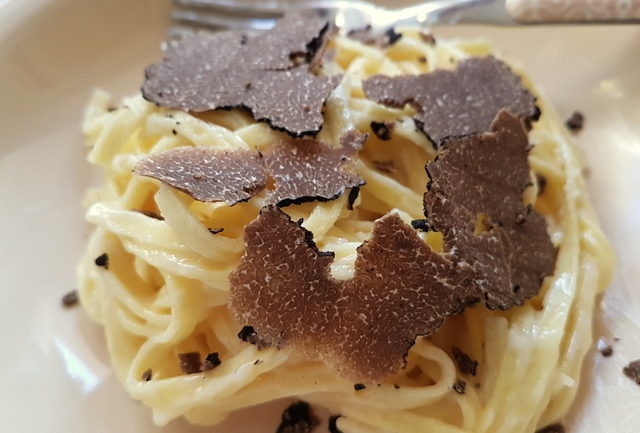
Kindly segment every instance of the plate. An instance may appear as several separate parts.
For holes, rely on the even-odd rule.
[[[75,267],[90,228],[83,222],[82,196],[95,174],[85,162],[85,151],[79,127],[85,102],[96,86],[121,96],[135,92],[141,83],[143,67],[160,57],[159,44],[166,32],[168,4],[154,0],[56,0],[0,0],[0,184],[2,235],[0,245],[0,328],[5,349],[0,360],[0,430],[8,432],[51,432],[188,433],[213,431],[177,421],[162,429],[153,426],[150,410],[126,395],[111,370],[101,329],[89,320],[79,308],[64,310],[60,305],[60,297],[74,287]],[[589,171],[588,184],[603,227],[613,244],[619,260],[615,277],[598,310],[593,337],[615,341],[613,357],[604,358],[594,349],[587,355],[579,399],[567,422],[571,433],[640,432],[640,388],[620,373],[625,364],[640,357],[640,265],[640,85],[639,26],[559,26],[518,28],[448,27],[435,31],[441,37],[484,37],[526,70],[563,117],[578,109],[586,115],[585,129],[575,137]],[[273,432],[285,402],[235,415],[214,431],[223,433],[242,432]]]

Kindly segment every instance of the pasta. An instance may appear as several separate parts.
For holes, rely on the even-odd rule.
[[[110,110],[111,96],[97,91],[87,107],[83,130],[89,144],[89,161],[105,170],[105,185],[87,194],[87,220],[96,226],[78,271],[81,302],[89,315],[104,326],[115,372],[130,394],[152,408],[155,422],[162,425],[181,415],[196,424],[213,425],[235,410],[293,395],[342,415],[337,424],[343,432],[529,433],[561,419],[575,398],[583,359],[591,340],[591,319],[597,294],[607,286],[612,270],[612,254],[589,203],[577,154],[553,110],[538,98],[542,116],[528,136],[534,145],[529,157],[532,170],[546,178],[546,193],[538,198],[535,186],[526,191],[525,199],[546,217],[551,240],[559,248],[554,276],[546,279],[539,295],[520,307],[502,311],[474,307],[453,318],[431,337],[418,337],[407,358],[407,367],[378,386],[359,391],[321,362],[306,359],[289,348],[260,350],[237,339],[240,328],[229,308],[229,273],[236,268],[244,251],[243,227],[255,218],[265,202],[263,195],[235,205],[199,202],[155,180],[131,174],[137,162],[146,155],[183,146],[212,146],[222,149],[268,149],[282,135],[239,110],[208,112],[196,115],[157,107],[138,96],[125,99],[118,109]],[[357,158],[357,172],[367,183],[350,212],[345,194],[332,201],[298,204],[283,208],[294,220],[302,218],[321,250],[336,252],[331,274],[340,280],[352,277],[357,247],[371,235],[373,219],[395,210],[406,222],[423,217],[422,196],[428,179],[423,166],[436,155],[428,139],[414,128],[410,109],[389,109],[363,97],[362,79],[377,74],[423,73],[439,68],[449,69],[465,57],[488,54],[492,48],[480,41],[439,41],[434,45],[422,41],[418,30],[407,28],[398,42],[384,50],[341,36],[334,38],[335,59],[328,65],[330,73],[344,73],[343,81],[327,100],[320,140],[337,146],[340,135],[351,129],[367,131],[373,118],[396,122],[391,142],[371,136]],[[210,372],[187,375],[181,373],[176,355],[191,351],[219,353],[223,364]],[[478,373],[467,383],[464,395],[452,391],[457,375],[451,348],[458,347],[479,362]],[[106,251],[110,257],[108,273],[95,266],[93,259]],[[436,250],[441,239],[434,232],[420,234]],[[212,236],[208,229],[223,226],[224,232]],[[153,380],[145,381],[142,374],[151,368]],[[393,170],[376,169],[381,162]]]

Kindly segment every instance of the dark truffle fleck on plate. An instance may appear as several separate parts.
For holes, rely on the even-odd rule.
[[[205,359],[201,364],[199,369],[203,372],[211,370],[220,365],[221,363],[218,352],[214,352],[208,354]]]
[[[224,228],[208,228],[208,231],[212,234],[218,234],[224,231]]]
[[[583,128],[584,124],[584,115],[578,111],[574,111],[570,117],[565,121],[565,124],[568,129],[573,132],[579,132]]]
[[[466,390],[466,383],[463,381],[456,381],[453,386],[453,390],[457,393],[462,395],[465,394]]]
[[[147,382],[145,381],[150,381],[152,378],[152,369],[148,369],[144,371],[141,376],[141,380]]]
[[[460,349],[461,348],[455,347],[452,349],[452,353],[457,365],[459,370],[464,374],[475,376],[477,372],[478,362],[474,360]]]
[[[178,354],[179,361],[179,365],[181,370],[184,374],[192,374],[200,372],[201,360],[201,356],[199,352],[188,352],[184,353]]]
[[[625,376],[632,380],[637,384],[640,385],[640,360],[637,360],[630,363],[622,369]]]
[[[423,132],[427,134],[437,148],[445,138],[488,132],[493,121],[500,109],[506,109],[516,116],[529,121],[537,120],[540,112],[535,105],[535,97],[522,85],[521,78],[512,72],[506,64],[492,56],[468,58],[460,62],[455,70],[437,70],[426,74],[393,76],[376,75],[363,81],[363,89],[368,98],[385,105],[400,108],[409,102],[417,111],[415,119]]]
[[[292,346],[313,358],[321,357],[328,364],[338,369],[343,376],[362,383],[380,383],[382,379],[404,366],[404,357],[418,335],[429,334],[438,329],[444,318],[477,301],[479,294],[470,281],[471,273],[467,266],[459,266],[429,248],[412,227],[405,223],[394,212],[376,220],[371,238],[358,249],[354,278],[340,282],[330,276],[333,253],[318,251],[311,234],[275,206],[263,208],[258,218],[245,227],[245,253],[238,268],[231,274],[231,296],[230,305],[240,323],[251,323],[260,338],[271,344]],[[388,286],[396,289],[391,295]]]
[[[244,150],[229,151],[206,147],[191,147],[185,146],[148,156],[137,163],[134,173],[138,175],[152,177],[186,193],[197,200],[205,202],[218,202],[223,201],[230,205],[247,200],[262,190],[266,184],[267,180],[259,152]]]
[[[321,129],[323,121],[322,111],[325,101],[340,81],[340,76],[327,77],[314,75],[320,61],[329,36],[332,32],[327,20],[319,18],[306,18],[299,15],[289,15],[279,21],[273,29],[261,31],[240,30],[216,32],[200,32],[168,43],[163,61],[146,68],[142,94],[146,99],[164,107],[196,112],[239,107],[248,110],[256,120],[267,122],[272,128],[284,131],[293,136],[314,135]]]
[[[313,413],[309,404],[303,401],[299,401],[290,405],[290,406],[283,411],[281,422],[276,431],[276,433],[311,433],[315,427],[319,424],[319,421]]]
[[[391,139],[391,133],[392,125],[391,123],[371,121],[370,126],[373,132],[380,140],[387,141]]]
[[[548,235],[544,217],[523,203],[522,192],[530,183],[530,169],[528,161],[529,144],[524,122],[502,109],[492,124],[490,133],[445,140],[436,158],[425,165],[430,181],[424,197],[425,213],[433,230],[443,233],[444,251],[473,267],[476,274],[475,283],[482,289],[487,307],[491,309],[507,309],[522,303],[537,294],[545,277],[552,274],[555,266],[556,251]],[[484,228],[477,233],[477,226]]]
[[[357,391],[363,390],[367,387],[363,384],[361,383],[358,383],[354,384],[354,390]]]
[[[67,308],[77,305],[79,299],[78,296],[77,290],[73,290],[63,296],[61,301],[63,306]]]
[[[343,433],[337,426],[337,420],[342,416],[340,415],[333,415],[329,417],[328,424],[328,429],[329,433]]]
[[[545,427],[536,431],[536,433],[565,433],[565,429],[563,425],[559,423],[557,423]]]
[[[613,347],[610,345],[608,345],[600,349],[600,352],[603,357],[611,357],[613,354]]]
[[[109,265],[109,257],[107,253],[106,252],[98,256],[94,261],[95,265],[101,267],[105,267],[103,268],[108,269]]]

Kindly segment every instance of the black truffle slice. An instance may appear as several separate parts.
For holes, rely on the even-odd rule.
[[[198,147],[180,147],[172,150],[150,155],[137,163],[134,174],[155,178],[175,188],[185,192],[197,200],[206,202],[223,201],[231,205],[247,200],[262,190],[266,184],[267,180],[259,153],[250,151],[223,151],[212,148]]]
[[[164,107],[200,112],[214,109],[239,107],[249,110],[257,121],[265,121],[275,129],[282,130],[294,136],[315,135],[321,128],[323,122],[322,111],[325,100],[340,81],[340,76],[317,76],[312,73],[320,59],[330,33],[330,26],[326,20],[292,15],[284,18],[272,29],[264,31],[231,31],[212,33],[198,33],[168,44],[163,61],[148,67],[145,71],[145,81],[142,87],[142,94],[148,100]]]
[[[348,188],[357,188],[365,183],[363,179],[357,175],[351,156],[355,155],[366,140],[367,135],[352,131],[344,135],[341,140],[342,148],[331,148],[320,142],[313,139],[308,139],[297,141],[285,141],[276,146],[270,151],[264,154],[264,162],[266,171],[275,180],[275,189],[270,195],[269,200],[281,206],[315,200],[325,201],[334,199],[341,195]]]
[[[520,77],[514,74],[506,64],[490,55],[486,57],[474,57],[461,61],[455,71],[441,70],[419,75],[403,75],[394,77],[379,75],[373,76],[363,82],[363,88],[368,98],[385,105],[400,108],[409,102],[418,112],[415,117],[416,123],[430,138],[436,147],[447,137],[475,134],[489,131],[492,121],[501,109],[506,109],[516,116],[530,121],[536,120],[540,113],[535,105],[535,97],[522,85]]]
[[[319,424],[319,420],[313,413],[309,404],[303,401],[300,401],[292,404],[283,411],[281,422],[276,432],[277,433],[311,433],[315,427]]]
[[[263,208],[259,217],[245,227],[246,250],[239,266],[231,275],[231,307],[240,323],[251,323],[260,338],[273,345],[289,344],[312,358],[321,359],[355,382],[377,383],[402,367],[407,350],[412,346],[417,335],[429,334],[439,328],[445,316],[459,312],[480,298],[480,293],[471,282],[472,273],[467,265],[457,265],[444,256],[434,252],[421,240],[414,229],[403,222],[397,214],[388,214],[375,222],[372,238],[358,249],[354,276],[351,280],[339,281],[331,278],[330,269],[334,254],[318,251],[312,239],[312,235],[275,206]]]
[[[630,363],[622,369],[625,376],[632,380],[636,382],[636,384],[640,385],[640,360],[637,360]]]
[[[424,196],[425,212],[433,229],[443,234],[444,250],[458,260],[472,265],[476,274],[476,283],[482,288],[488,308],[508,309],[537,294],[544,278],[553,272],[556,252],[547,233],[545,218],[523,203],[522,194],[530,181],[527,155],[529,148],[526,129],[520,119],[503,110],[497,116],[488,133],[446,140],[435,159],[426,166],[431,181]]]

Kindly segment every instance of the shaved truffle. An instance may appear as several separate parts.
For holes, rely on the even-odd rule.
[[[262,155],[256,151],[240,150],[232,151],[201,147],[182,147],[151,155],[137,163],[134,174],[155,178],[186,193],[197,200],[206,202],[223,201],[230,205],[245,201],[259,193],[266,187],[268,176],[275,181],[275,189],[268,194],[268,201],[283,206],[315,200],[325,201],[337,198],[348,189],[354,189],[364,184],[364,180],[357,175],[352,158],[362,147],[368,136],[355,131],[349,131],[341,139],[341,147],[333,148],[311,138],[297,140],[289,139],[284,140]],[[357,192],[353,192],[352,200],[357,197]]]
[[[319,424],[319,421],[313,413],[309,404],[303,401],[300,401],[292,404],[283,411],[281,422],[276,432],[277,433],[311,433],[315,427]]]
[[[307,139],[294,142],[282,142],[264,155],[264,161],[266,172],[275,180],[275,189],[270,195],[269,201],[281,206],[315,200],[325,201],[334,199],[341,195],[348,188],[355,188],[365,184],[364,180],[356,174],[354,164],[351,157],[359,151],[368,136],[352,131],[342,136],[340,148],[332,148],[313,139]]]
[[[632,380],[637,384],[640,385],[640,359],[635,361],[631,362],[623,368],[623,372],[625,376]]]
[[[223,201],[230,205],[247,200],[259,192],[265,187],[267,180],[260,156],[257,152],[240,150],[231,151],[205,147],[181,147],[171,150],[151,155],[137,163],[134,174],[155,178],[167,184],[188,194],[197,200],[205,202]]]
[[[460,261],[471,264],[476,274],[475,282],[483,291],[487,307],[492,308],[507,309],[537,294],[544,278],[553,272],[556,252],[547,233],[545,218],[523,203],[522,194],[530,181],[527,155],[529,148],[526,130],[521,120],[503,110],[497,115],[489,133],[447,140],[435,159],[426,165],[430,181],[424,197],[425,212],[433,229],[443,234],[444,250]],[[477,232],[478,225],[486,229]]]
[[[447,137],[462,136],[490,131],[490,125],[500,109],[506,109],[518,117],[529,120],[536,120],[539,115],[534,96],[522,85],[520,77],[514,74],[506,64],[491,56],[485,57],[474,57],[461,61],[455,71],[437,70],[428,74],[391,76],[376,75],[363,82],[363,88],[367,97],[379,103],[400,109],[409,102],[417,111],[415,118],[417,124],[423,132],[427,134],[436,147]]]
[[[258,350],[261,350],[270,345],[259,338],[257,334],[252,326],[244,326],[238,334],[238,338],[239,338],[243,341],[257,346]]]
[[[262,31],[247,31],[201,32],[168,43],[163,61],[146,68],[142,94],[146,99],[164,107],[199,112],[222,108],[243,108],[251,112],[256,120],[266,122],[275,129],[282,130],[294,136],[315,135],[321,128],[323,122],[322,111],[325,100],[340,81],[340,76],[317,76],[312,73],[319,63],[330,32],[330,25],[326,19],[303,17],[299,15],[291,15],[281,19],[273,29]]]
[[[230,304],[239,322],[251,324],[260,338],[273,345],[291,345],[313,358],[319,358],[335,368],[344,376],[358,382],[377,383],[403,366],[406,353],[418,335],[429,334],[439,328],[444,317],[458,312],[479,299],[479,293],[470,280],[473,275],[467,265],[459,265],[432,250],[421,240],[414,229],[403,222],[397,214],[388,214],[375,222],[371,239],[358,249],[354,278],[341,282],[331,277],[330,270],[333,254],[318,251],[311,234],[276,207],[270,206],[262,210],[259,217],[245,227],[246,251],[239,266],[230,276],[232,286]]]

